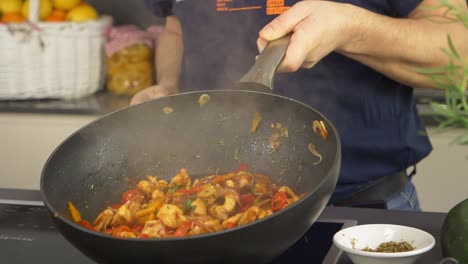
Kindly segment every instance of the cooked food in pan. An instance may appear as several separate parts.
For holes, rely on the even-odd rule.
[[[86,228],[111,235],[120,238],[150,238],[183,237],[215,232],[241,226],[263,218],[281,210],[299,200],[299,196],[288,186],[280,186],[270,180],[268,176],[262,174],[248,172],[248,165],[240,165],[237,171],[221,175],[211,175],[192,180],[186,169],[183,169],[169,181],[164,180],[154,176],[149,176],[144,180],[139,181],[134,188],[123,193],[120,203],[105,208],[92,223],[82,219],[80,213],[72,203],[68,201],[68,206],[72,219]]]

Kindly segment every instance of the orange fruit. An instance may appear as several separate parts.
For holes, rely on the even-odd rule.
[[[45,21],[50,22],[58,22],[65,21],[66,19],[67,12],[63,10],[58,9],[54,9],[50,15],[45,19]]]
[[[56,17],[65,19],[67,14],[68,13],[64,10],[58,9],[54,9],[51,14],[51,16],[55,16]]]
[[[45,21],[48,22],[61,22],[65,21],[65,19],[60,17],[54,16],[50,16],[46,18]]]
[[[10,23],[21,22],[25,21],[25,19],[21,14],[15,13],[10,13],[2,16],[1,21],[3,23]]]

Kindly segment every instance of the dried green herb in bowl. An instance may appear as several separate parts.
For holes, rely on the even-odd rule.
[[[389,241],[391,242],[386,242],[382,243],[375,249],[374,249],[367,247],[361,250],[369,252],[390,253],[405,252],[411,251],[415,249],[410,243],[406,242],[399,242]]]

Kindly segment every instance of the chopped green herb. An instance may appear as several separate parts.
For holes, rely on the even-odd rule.
[[[180,187],[181,186],[175,185],[173,187],[169,188],[169,192],[173,192],[177,191]]]
[[[190,210],[192,208],[191,205],[191,204],[194,200],[194,198],[192,197],[183,202],[184,209],[186,210]]]

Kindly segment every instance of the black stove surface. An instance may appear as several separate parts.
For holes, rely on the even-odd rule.
[[[90,263],[94,263],[70,244],[58,231],[53,224],[45,207],[34,205],[8,204],[0,204],[0,240],[1,258],[10,264],[23,263],[66,263],[71,264],[78,263],[83,264]],[[305,236],[287,251],[273,262],[274,264],[291,263],[320,263],[331,264],[337,262],[341,253],[333,244],[332,239],[334,234],[341,229],[356,224],[356,221],[350,220],[328,220],[326,221],[318,221],[309,229]]]

